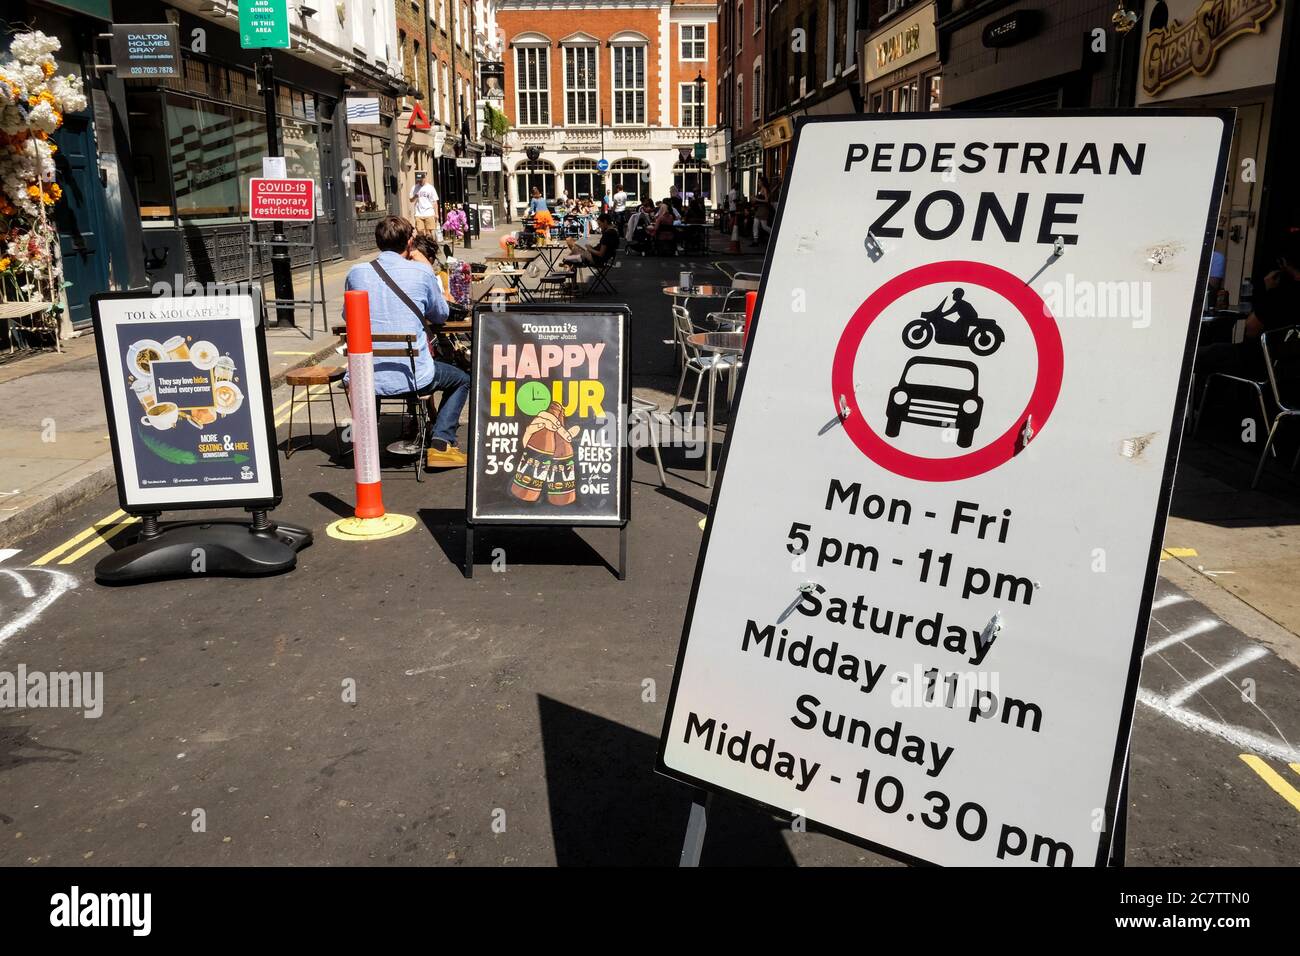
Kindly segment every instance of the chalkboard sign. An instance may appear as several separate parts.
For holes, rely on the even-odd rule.
[[[467,516],[470,524],[532,524],[624,526],[629,518],[630,455],[625,437],[630,388],[627,333],[629,313],[626,308],[563,306],[517,306],[502,311],[478,310],[474,318]]]
[[[466,204],[465,209],[467,217],[467,225],[470,236],[477,239],[481,233],[481,222],[479,210],[476,205]]]
[[[270,508],[279,503],[281,492],[260,299],[258,290],[231,286],[192,296],[151,295],[146,292],[101,293],[92,297],[95,336],[121,507],[130,514],[182,509],[235,507]]]

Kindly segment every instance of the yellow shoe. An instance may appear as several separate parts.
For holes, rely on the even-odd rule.
[[[467,467],[467,456],[457,448],[449,445],[445,450],[430,448],[426,450],[426,469]]]

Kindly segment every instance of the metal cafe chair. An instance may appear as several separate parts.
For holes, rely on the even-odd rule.
[[[674,329],[682,360],[683,366],[676,393],[671,408],[676,410],[683,394],[687,373],[692,371],[697,377],[687,420],[692,420],[698,401],[700,389],[705,375],[714,372],[729,373],[736,364],[734,360],[725,356],[705,352],[689,343],[688,337],[696,332],[685,306],[673,305]]]
[[[1283,395],[1282,386],[1286,385],[1293,389],[1297,387],[1295,374],[1290,374],[1300,369],[1300,325],[1263,332],[1260,337],[1260,343],[1264,353],[1267,380],[1277,412],[1272,420],[1261,456],[1251,486],[1252,490],[1257,486],[1278,428],[1283,419],[1300,415],[1300,407],[1290,405]],[[1293,472],[1300,461],[1300,448],[1290,466]]]
[[[670,417],[659,410],[657,403],[633,396],[629,413],[628,425],[629,431],[639,423],[645,422],[650,445],[654,454],[661,486],[667,486],[666,475],[661,450],[663,427],[671,429],[672,423]]]

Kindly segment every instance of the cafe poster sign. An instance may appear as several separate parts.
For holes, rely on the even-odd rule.
[[[1104,862],[1110,847],[1139,673],[1232,124],[1230,113],[1153,109],[1116,113],[814,118],[801,126],[745,355],[744,374],[693,586],[659,753],[659,770],[698,786],[731,792],[905,860],[958,865],[1080,866]]]
[[[474,320],[467,511],[471,523],[587,525],[623,526],[628,520],[630,463],[624,435],[630,381],[627,348],[628,311],[624,308],[542,307],[521,306],[503,311],[479,310]]]
[[[280,500],[280,482],[263,336],[260,326],[261,306],[256,292],[231,288],[229,293],[171,296],[131,293],[106,293],[91,297],[101,374],[121,507],[131,513],[194,508],[273,506]]]

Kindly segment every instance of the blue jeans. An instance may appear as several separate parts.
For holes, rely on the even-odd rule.
[[[469,375],[456,366],[434,360],[434,374],[430,388],[435,392],[442,392],[443,396],[436,418],[431,427],[431,436],[455,446],[460,415],[468,397],[470,384]]]

